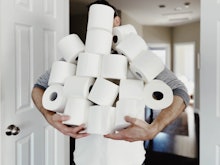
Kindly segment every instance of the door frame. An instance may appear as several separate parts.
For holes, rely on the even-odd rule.
[[[2,55],[1,50],[2,52],[1,40],[2,34],[1,34],[2,32],[0,31],[0,121],[2,121]],[[2,131],[1,131],[0,142],[0,164],[2,160]],[[2,25],[2,12],[1,14],[2,8],[2,0],[0,0],[0,29]],[[0,124],[0,130],[2,130],[3,130],[2,124]]]

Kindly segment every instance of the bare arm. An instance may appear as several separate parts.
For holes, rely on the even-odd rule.
[[[154,121],[150,124],[146,123],[145,121],[134,118],[129,117],[125,117],[126,121],[131,123],[131,126],[127,128],[116,133],[105,135],[105,137],[117,140],[124,140],[132,142],[132,141],[147,140],[153,139],[157,134],[161,131],[182,113],[186,106],[182,98],[178,96],[174,96],[174,98],[173,102],[169,107],[162,110]]]
[[[32,91],[32,99],[34,103],[37,108],[42,114],[44,116],[48,123],[61,132],[65,135],[71,136],[71,137],[75,138],[79,138],[87,136],[89,134],[84,133],[80,133],[84,128],[86,126],[82,125],[81,125],[77,127],[69,127],[61,123],[64,121],[68,120],[69,118],[68,116],[64,115],[60,115],[56,113],[45,109],[42,104],[42,99],[44,91],[44,90],[38,87],[34,87]]]

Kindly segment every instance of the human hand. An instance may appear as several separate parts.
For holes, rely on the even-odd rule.
[[[47,113],[47,115],[45,115],[46,120],[48,121],[50,125],[51,125],[65,135],[70,136],[73,138],[81,138],[89,135],[86,133],[82,133],[83,130],[85,130],[85,124],[82,124],[78,126],[70,127],[62,123],[64,121],[68,120],[69,118],[69,116],[65,115],[61,115],[54,112],[51,112]]]
[[[116,140],[123,140],[131,142],[136,141],[140,141],[149,140],[154,138],[158,132],[157,131],[153,126],[142,120],[135,118],[131,118],[133,117],[126,116],[125,119],[128,122],[132,124],[129,127],[119,131],[116,133],[115,133],[104,135],[107,139],[108,138]]]

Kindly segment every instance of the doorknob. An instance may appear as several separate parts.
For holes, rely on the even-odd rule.
[[[20,128],[12,124],[8,126],[5,133],[6,133],[7,136],[15,135],[19,134],[20,130]]]

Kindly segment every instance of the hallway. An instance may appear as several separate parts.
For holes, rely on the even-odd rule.
[[[177,165],[175,164],[182,165],[199,165],[199,157],[198,153],[199,149],[199,137],[198,139],[199,131],[199,119],[198,114],[193,113],[193,108],[189,106],[172,124],[167,127],[152,140],[153,141],[146,142],[147,154],[146,153],[147,160],[146,165],[155,165],[162,164]],[[155,118],[158,113],[157,111],[153,111],[153,118]]]

